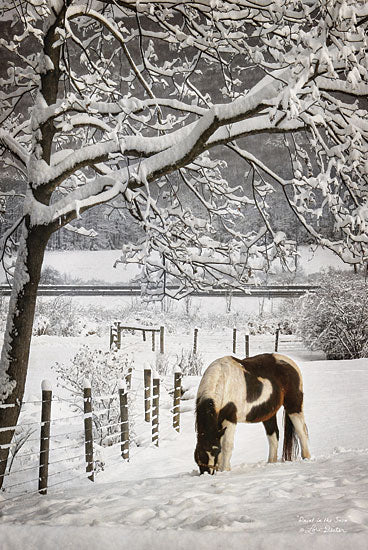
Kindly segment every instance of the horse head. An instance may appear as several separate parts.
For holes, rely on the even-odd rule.
[[[213,475],[218,468],[218,459],[221,452],[221,439],[227,427],[218,430],[209,437],[210,434],[198,434],[198,438],[194,456],[196,462],[199,467],[200,474],[208,473]]]

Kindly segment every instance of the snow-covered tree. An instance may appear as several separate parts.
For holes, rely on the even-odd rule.
[[[1,153],[8,175],[26,182],[23,216],[2,236],[2,259],[20,233],[8,319],[1,359],[0,476],[4,467],[13,430],[2,429],[16,424],[24,390],[37,289],[45,248],[51,235],[83,214],[85,210],[108,201],[122,201],[145,232],[144,243],[125,246],[122,260],[141,262],[151,285],[165,284],[167,274],[181,281],[180,293],[209,284],[240,286],[277,256],[284,258],[294,247],[285,234],[274,227],[268,206],[275,189],[281,190],[290,209],[315,240],[339,254],[346,262],[357,263],[367,260],[368,229],[367,180],[367,144],[368,126],[366,98],[368,92],[367,53],[368,4],[362,0],[242,0],[236,1],[206,0],[153,2],[122,0],[0,0],[3,34],[0,43],[7,66],[1,69]],[[258,142],[254,152],[254,136],[282,136],[281,146],[289,153],[290,171],[278,170]],[[227,182],[224,149],[243,161],[246,175],[236,185]],[[327,238],[319,229],[319,221],[329,214],[335,222],[335,239]],[[256,207],[263,223],[256,227],[248,226],[249,212]]]
[[[328,359],[354,359],[368,356],[368,284],[360,274],[352,276],[342,272],[331,270],[322,277],[318,291],[308,294],[302,298],[296,309],[297,313],[296,318],[300,335],[309,349],[324,351]]]

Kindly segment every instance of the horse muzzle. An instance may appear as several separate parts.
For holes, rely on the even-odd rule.
[[[205,473],[209,473],[210,475],[214,475],[217,470],[218,470],[218,466],[216,465],[210,466],[207,464],[198,463],[200,474],[201,475]]]

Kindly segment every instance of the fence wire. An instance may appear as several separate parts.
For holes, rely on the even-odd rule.
[[[131,374],[131,386],[127,391],[129,407],[129,421],[122,421],[120,415],[119,394],[118,389],[115,394],[92,395],[92,404],[94,408],[91,416],[83,414],[84,397],[75,395],[70,399],[53,396],[52,403],[68,404],[81,410],[73,414],[50,419],[51,432],[49,436],[41,439],[41,434],[37,437],[28,437],[25,442],[24,452],[16,452],[17,441],[2,447],[9,448],[12,455],[11,461],[12,469],[1,475],[8,482],[12,475],[16,482],[5,486],[4,491],[10,494],[17,489],[39,481],[39,477],[17,482],[17,478],[24,473],[39,468],[38,460],[42,451],[32,449],[33,444],[46,440],[50,442],[48,467],[52,471],[47,475],[54,482],[46,484],[48,490],[79,479],[87,479],[92,473],[84,471],[77,475],[56,481],[58,477],[81,468],[86,469],[86,452],[81,452],[81,447],[91,443],[95,445],[94,464],[101,462],[101,448],[107,452],[102,461],[106,461],[109,465],[126,462],[122,457],[127,451],[123,447],[128,443],[130,460],[137,460],[146,449],[156,447],[153,441],[154,435],[160,441],[169,438],[177,437],[178,433],[172,425],[173,413],[178,413],[178,407],[173,404],[174,390],[174,380],[170,383],[165,375],[161,377],[161,391],[170,397],[171,403],[168,407],[167,396],[163,404],[160,396],[160,411],[158,415],[153,415],[152,394],[149,399],[150,422],[144,422],[144,398],[145,390],[153,391],[152,382],[149,387],[145,387],[143,371],[134,369]],[[288,337],[281,338],[281,333],[278,342],[278,351],[294,349],[302,345],[301,340]],[[275,348],[275,339],[259,339],[250,337],[250,349]],[[39,421],[25,422],[19,425],[1,429],[9,431],[24,428],[35,428],[30,435],[33,436],[36,430],[40,432],[42,423]],[[86,438],[83,424],[87,417],[96,419],[91,439]],[[30,496],[38,493],[38,490],[24,491],[3,500],[8,501],[25,495]],[[57,428],[69,422],[74,429],[79,421],[80,428],[58,433]],[[126,423],[133,428],[128,439],[122,440],[122,429]],[[41,400],[23,401],[21,406],[34,405],[42,405],[48,401]],[[97,425],[97,420],[105,416],[106,424]],[[28,460],[33,460],[36,464],[19,466]],[[74,456],[68,456],[62,453],[75,450]],[[236,347],[241,348],[240,334]],[[154,425],[155,420],[159,420],[159,429]],[[102,445],[97,445],[96,440],[102,440]],[[142,401],[140,411],[138,405],[138,400]],[[69,467],[61,468],[62,463]],[[139,433],[134,432],[136,425]],[[69,439],[70,443],[62,444]],[[2,464],[8,460],[1,460]],[[23,408],[21,413],[26,414]],[[110,402],[106,407],[106,401]],[[61,457],[55,459],[55,455]]]

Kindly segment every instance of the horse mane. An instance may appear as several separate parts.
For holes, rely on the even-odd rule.
[[[204,436],[209,442],[215,441],[218,434],[218,414],[215,408],[214,400],[210,398],[202,397],[198,397],[196,404],[196,430],[199,438],[203,440]]]

